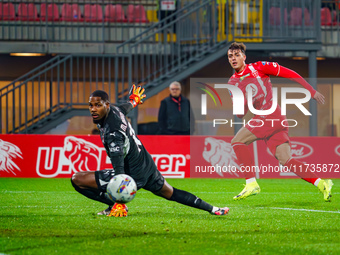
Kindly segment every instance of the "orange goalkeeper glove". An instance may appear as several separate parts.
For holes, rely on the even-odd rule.
[[[136,87],[133,83],[133,86],[130,91],[130,93],[131,95],[129,96],[130,102],[133,106],[134,107],[135,107],[139,104],[143,104],[142,99],[143,99],[147,96],[144,94],[143,94],[145,90],[144,87],[142,90],[141,86]]]
[[[106,215],[109,217],[113,216],[116,217],[126,217],[128,212],[128,209],[126,205],[125,204],[115,203],[111,210],[110,214]]]

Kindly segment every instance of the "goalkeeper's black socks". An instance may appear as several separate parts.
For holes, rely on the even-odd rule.
[[[210,212],[212,212],[213,206],[202,200],[196,196],[186,191],[181,190],[174,188],[173,189],[173,193],[170,199],[169,200],[173,201],[189,206],[203,210]]]
[[[113,201],[109,199],[105,193],[100,191],[96,189],[82,189],[77,186],[71,179],[71,182],[76,191],[77,191],[83,195],[93,200],[95,200],[106,204],[110,206],[111,206],[115,203]]]

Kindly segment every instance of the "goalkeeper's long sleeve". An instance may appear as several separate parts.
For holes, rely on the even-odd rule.
[[[130,102],[126,102],[128,103],[124,103],[116,106],[124,113],[122,114],[126,115],[134,108],[132,104]]]

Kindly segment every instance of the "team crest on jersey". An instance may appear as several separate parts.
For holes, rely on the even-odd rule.
[[[121,124],[120,128],[125,132],[127,128],[127,126],[123,124]]]
[[[258,77],[259,75],[257,70],[253,71],[252,72],[253,77]]]

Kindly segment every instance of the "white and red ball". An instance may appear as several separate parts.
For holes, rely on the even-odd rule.
[[[135,197],[137,190],[137,186],[134,180],[131,176],[124,174],[121,174],[114,176],[110,181],[107,186],[107,192],[111,200],[115,202],[122,203],[127,203],[131,201]]]

